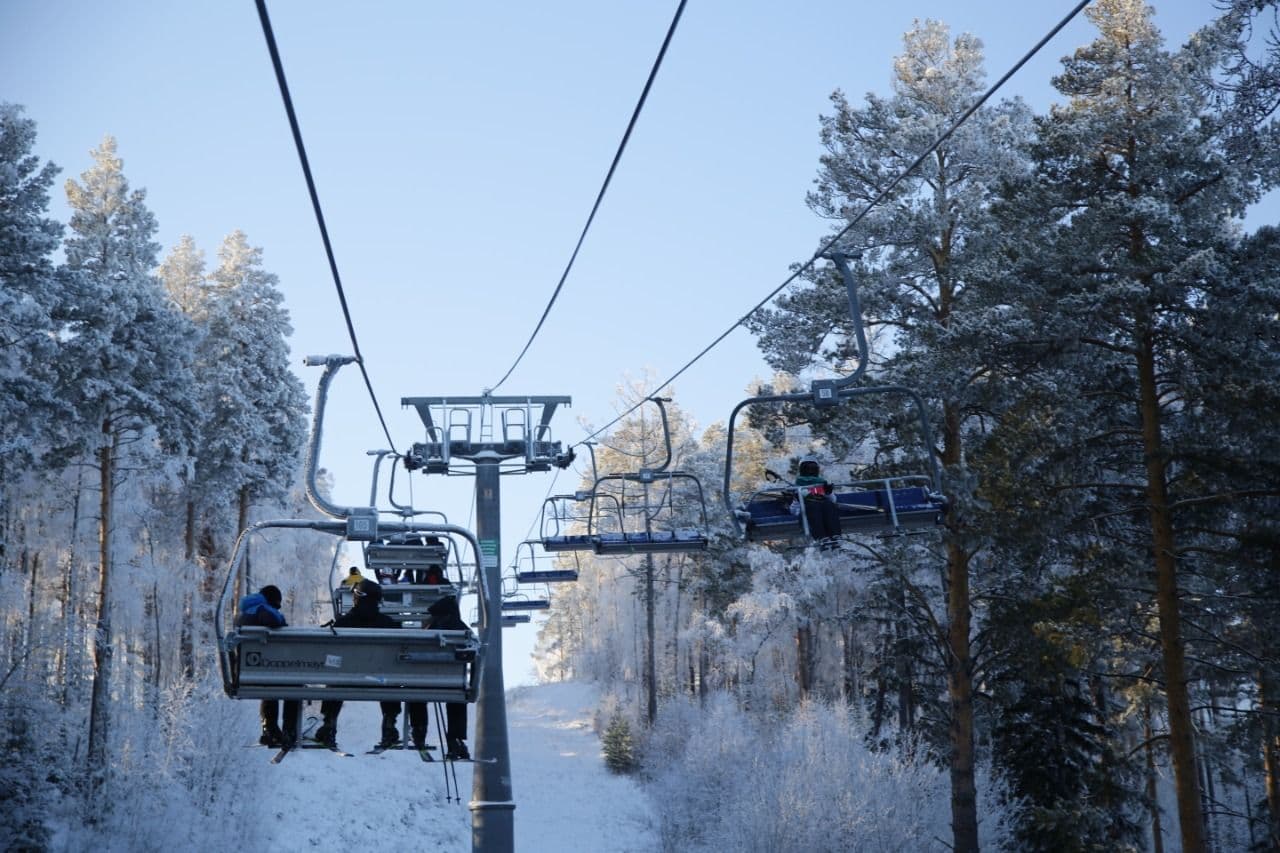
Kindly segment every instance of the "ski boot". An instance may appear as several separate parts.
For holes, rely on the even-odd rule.
[[[451,760],[470,760],[470,754],[466,745],[461,739],[450,737],[447,740],[448,751],[446,757]]]
[[[396,716],[384,715],[382,719],[381,734],[381,740],[377,747],[381,749],[387,749],[398,745],[400,740],[398,728],[396,724]]]
[[[327,717],[322,724],[316,731],[314,736],[316,741],[322,745],[331,749],[336,749],[336,720]]]

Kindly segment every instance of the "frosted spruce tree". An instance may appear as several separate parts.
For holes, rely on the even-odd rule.
[[[211,501],[221,496],[232,503],[236,511],[235,532],[245,528],[252,502],[282,498],[298,473],[301,449],[305,443],[308,404],[301,381],[289,370],[287,337],[292,330],[275,275],[262,268],[262,249],[249,246],[246,236],[238,230],[227,236],[218,252],[219,263],[209,278],[208,316],[200,356],[203,380],[204,449],[196,464],[197,479]]]
[[[91,153],[95,165],[65,186],[72,212],[65,248],[69,290],[61,315],[60,393],[78,402],[64,438],[68,457],[86,459],[97,472],[99,484],[98,528],[99,569],[88,746],[88,780],[92,792],[108,778],[107,756],[111,698],[113,533],[115,526],[113,496],[124,479],[141,466],[162,464],[161,455],[185,452],[193,419],[190,324],[171,306],[153,274],[157,259],[156,220],[145,204],[145,191],[130,191],[112,138],[108,137]]]
[[[183,235],[178,243],[160,265],[158,275],[162,285],[177,308],[197,325],[207,319],[208,309],[208,292],[205,253],[197,247],[191,235]]]
[[[38,624],[40,612],[32,606],[37,576],[48,573],[49,559],[31,544],[28,532],[51,514],[31,496],[39,491],[50,437],[66,403],[57,393],[53,368],[57,353],[54,318],[61,289],[52,257],[61,240],[62,226],[47,216],[50,188],[58,169],[35,156],[36,127],[19,106],[0,102],[0,574],[5,580],[5,595],[0,597],[0,626],[7,641],[0,648],[0,717],[4,722],[0,746],[6,758],[0,762],[0,788],[6,805],[0,809],[0,844],[17,849],[44,849],[51,839],[39,816],[57,798],[43,749],[50,709],[44,700],[47,667],[60,627],[53,619]]]
[[[51,432],[51,418],[65,403],[57,398],[50,369],[56,350],[54,314],[61,289],[51,257],[61,241],[62,225],[47,217],[50,187],[58,170],[51,162],[42,164],[33,152],[37,127],[17,105],[0,103],[0,503],[9,505],[3,496],[15,466],[28,465],[43,451],[35,442],[37,436]],[[0,526],[0,543],[5,539],[4,528]]]
[[[925,450],[939,454],[951,503],[940,580],[918,582],[944,590],[943,612],[928,614],[926,635],[945,671],[954,850],[971,851],[978,849],[977,791],[975,786],[974,665],[972,650],[971,575],[982,568],[982,541],[970,528],[973,480],[970,467],[992,390],[973,350],[950,345],[978,319],[987,304],[978,297],[989,276],[995,237],[990,208],[995,188],[1027,170],[1024,148],[1030,137],[1030,114],[1020,103],[1008,102],[983,108],[844,238],[844,249],[865,251],[858,274],[867,324],[885,345],[869,375],[875,383],[901,383],[915,388],[937,404],[933,414],[940,446]],[[968,34],[952,40],[945,24],[926,20],[904,35],[904,52],[894,62],[891,98],[868,94],[862,106],[854,106],[838,91],[832,97],[835,113],[822,119],[823,158],[810,206],[840,229],[976,101],[984,82],[982,45]],[[762,314],[756,326],[765,355],[777,368],[796,372],[815,362],[846,372],[855,354],[846,301],[840,281],[828,272],[806,287],[778,300],[776,310]],[[825,421],[810,411],[816,430],[835,448],[848,448],[856,424],[847,417]],[[887,419],[899,410],[894,404],[878,403]],[[857,416],[874,425],[876,414]]]
[[[1044,387],[1059,398],[1040,413],[1055,425],[1041,433],[1052,494],[1074,493],[1076,548],[1109,574],[1109,588],[1154,586],[1150,599],[1132,602],[1140,614],[1151,610],[1158,634],[1156,679],[1164,700],[1183,851],[1208,850],[1193,715],[1193,683],[1201,676],[1187,660],[1220,658],[1222,649],[1209,602],[1228,573],[1241,529],[1268,512],[1267,495],[1274,495],[1274,427],[1242,416],[1241,383],[1255,389],[1254,401],[1273,399],[1275,345],[1274,294],[1255,294],[1242,318],[1228,293],[1244,294],[1232,268],[1241,214],[1276,178],[1277,129],[1263,108],[1242,138],[1235,117],[1217,108],[1201,82],[1220,67],[1225,55],[1201,37],[1179,52],[1167,53],[1148,6],[1138,0],[1099,0],[1085,11],[1100,34],[1068,59],[1054,85],[1070,100],[1039,122],[1034,180],[1012,187],[1008,221],[1032,239],[1016,253],[1022,288],[1010,311],[1023,324],[1026,352],[1036,351]],[[1274,288],[1270,274],[1250,283],[1253,288]],[[1243,434],[1216,431],[1227,424],[1241,426]]]
[[[179,242],[161,264],[158,271],[159,280],[175,306],[192,322],[194,347],[198,354],[204,351],[209,309],[209,295],[204,252],[198,248],[190,235],[183,235]],[[195,478],[195,464],[187,477],[187,499],[185,503],[185,557],[192,561],[195,556],[197,497],[202,491],[200,484]],[[198,414],[197,432],[203,434],[207,415],[202,406]],[[197,371],[201,376],[199,358],[197,354]]]

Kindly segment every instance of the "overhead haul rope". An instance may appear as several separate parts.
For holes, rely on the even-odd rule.
[[[372,402],[390,448],[398,455],[361,354],[356,334],[325,222],[299,125],[289,91],[283,67],[264,0],[256,0],[256,5],[295,143],[331,272],[353,349],[356,363],[359,367]]]
[[[573,266],[607,190],[638,119],[676,29],[687,0],[680,0],[679,4],[642,91],[613,160],[566,266],[533,332],[514,362],[501,379],[487,390],[492,392],[502,385],[517,367],[537,336],[557,299]]]
[[[1082,10],[1091,0],[1081,1],[981,96],[940,136],[906,168],[902,171],[834,236],[825,243],[804,263],[714,340],[667,379],[657,385],[658,389],[667,387],[794,281],[807,271],[894,190],[904,180],[946,141],[1017,72]],[[646,400],[641,400],[572,446],[579,446],[591,440],[639,408]]]

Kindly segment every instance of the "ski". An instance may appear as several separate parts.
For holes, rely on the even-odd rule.
[[[408,743],[402,742],[397,743],[386,746],[380,744],[376,745],[366,752],[365,754],[377,755],[387,751],[418,749],[418,751],[429,751],[437,749],[432,745],[428,745],[421,748],[411,747]]]
[[[430,753],[430,747],[426,747],[417,750],[418,754],[422,761],[429,763],[434,763],[434,759]]]
[[[330,751],[343,757],[354,757],[354,754],[342,750],[336,746],[332,746],[314,741],[306,741],[308,742],[298,744],[292,748],[301,749],[322,749]]]

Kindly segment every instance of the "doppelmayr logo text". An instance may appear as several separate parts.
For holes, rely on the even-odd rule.
[[[323,668],[323,663],[319,661],[305,660],[287,660],[265,659],[260,652],[251,652],[245,656],[245,665],[250,667],[281,668]]]

